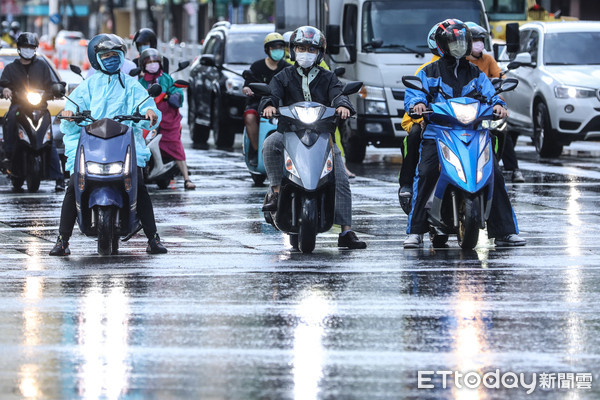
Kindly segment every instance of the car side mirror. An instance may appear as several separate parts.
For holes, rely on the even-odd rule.
[[[506,44],[508,53],[514,53],[518,52],[519,48],[520,38],[519,23],[507,23],[506,26]]]
[[[331,54],[336,55],[340,53],[340,25],[326,25],[326,31],[327,45],[326,50],[327,54]]]
[[[531,67],[535,67],[535,63],[532,62],[532,58],[530,53],[524,52],[522,53],[518,53],[515,58],[507,67],[510,69],[514,69],[521,66]]]
[[[271,90],[270,86],[264,83],[250,83],[249,86],[252,91],[256,94],[262,96],[267,96],[271,95]]]

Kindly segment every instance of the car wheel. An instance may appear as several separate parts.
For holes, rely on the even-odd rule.
[[[233,147],[234,139],[235,139],[234,132],[229,128],[224,120],[224,114],[221,109],[220,105],[221,103],[219,98],[215,96],[213,100],[212,115],[212,125],[214,141],[217,148],[221,148],[228,149]]]
[[[551,158],[561,156],[563,145],[558,142],[558,133],[551,127],[549,112],[545,103],[540,102],[535,106],[534,115],[534,129],[533,140],[536,150],[541,157]]]

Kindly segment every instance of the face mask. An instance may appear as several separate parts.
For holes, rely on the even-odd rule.
[[[483,52],[484,48],[484,43],[480,41],[475,41],[477,42],[473,42],[472,47],[472,53],[479,55],[479,54]]]
[[[20,56],[25,59],[28,60],[32,59],[35,55],[35,49],[27,48],[20,48],[19,51]]]
[[[151,47],[148,45],[143,45],[139,47],[139,52],[140,54],[145,50]]]
[[[449,51],[451,56],[457,59],[459,59],[465,56],[467,52],[467,42],[462,40],[458,40],[460,41],[453,42],[449,44]]]
[[[296,52],[296,60],[301,67],[304,68],[308,68],[314,65],[315,62],[317,58],[317,54],[313,54],[308,52],[300,53]]]
[[[104,67],[106,71],[107,72],[111,74],[116,72],[119,68],[121,63],[120,58],[119,56],[112,56],[105,59],[101,60]]]
[[[270,56],[274,61],[278,61],[282,59],[284,55],[284,50],[282,49],[275,49],[270,51]]]
[[[160,68],[160,63],[156,62],[147,63],[145,68],[148,73],[154,74],[158,72]]]

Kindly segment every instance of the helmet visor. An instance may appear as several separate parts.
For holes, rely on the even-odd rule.
[[[455,39],[448,44],[449,52],[452,57],[459,58],[465,57],[467,54],[468,46],[468,42],[466,36],[464,32],[457,32]]]

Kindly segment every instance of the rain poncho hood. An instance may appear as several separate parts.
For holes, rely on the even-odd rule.
[[[130,115],[134,113],[138,104],[148,97],[148,93],[136,79],[120,72],[116,74],[110,75],[102,73],[97,73],[85,80],[69,95],[70,99],[78,105],[81,111],[90,109],[93,119],[109,118],[119,115]],[[158,122],[150,128],[148,120],[135,124],[129,120],[122,123],[134,127],[134,131],[137,157],[137,164],[140,168],[145,166],[150,157],[150,152],[146,147],[141,129],[152,129],[157,128],[161,120],[161,112],[157,109],[153,99],[149,98],[140,107],[140,113],[144,116],[148,109],[152,109],[158,116]],[[64,135],[65,154],[67,158],[66,169],[73,173],[75,156],[81,129],[76,123],[62,120],[60,128]],[[67,100],[65,109],[76,113],[76,106]],[[83,125],[90,124],[86,121]]]

